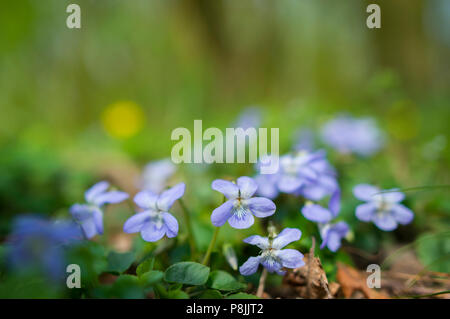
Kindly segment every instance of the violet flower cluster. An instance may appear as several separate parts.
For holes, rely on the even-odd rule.
[[[287,154],[280,157],[280,166],[278,172],[274,174],[261,174],[255,177],[259,187],[258,194],[272,198],[278,197],[279,192],[291,194],[304,197],[311,200],[319,200],[332,193],[339,187],[336,178],[336,173],[332,166],[328,163],[325,152],[321,150],[315,151],[302,150]]]
[[[342,115],[328,122],[323,126],[321,134],[323,142],[343,154],[352,153],[363,156],[369,156],[375,153],[383,146],[385,139],[383,134],[376,125],[373,119],[369,118],[355,118],[346,115]]]

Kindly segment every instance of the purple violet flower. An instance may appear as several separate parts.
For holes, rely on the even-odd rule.
[[[397,228],[398,224],[406,225],[412,222],[414,215],[410,209],[400,203],[406,196],[402,193],[393,189],[388,192],[381,193],[380,189],[374,186],[366,184],[360,184],[354,187],[353,192],[354,196],[358,199],[367,202],[358,206],[357,206],[355,214],[358,219],[365,222],[373,221],[379,229],[386,231],[391,231]]]
[[[72,216],[80,225],[87,239],[89,239],[98,234],[103,234],[103,212],[101,207],[106,204],[114,204],[122,202],[130,196],[126,193],[121,191],[107,191],[110,185],[107,181],[101,181],[93,186],[85,192],[85,199],[88,204],[75,204],[71,206],[70,211]]]
[[[350,229],[347,223],[344,222],[330,223],[339,214],[340,206],[340,191],[336,190],[330,198],[328,209],[325,208],[317,204],[310,203],[306,203],[301,211],[304,217],[309,220],[318,223],[320,234],[323,241],[320,247],[322,250],[326,245],[331,251],[336,252],[340,247],[342,238],[346,237]]]
[[[270,273],[275,272],[278,274],[282,275],[286,272],[281,268],[298,268],[304,266],[303,254],[294,249],[281,249],[292,242],[299,240],[301,236],[301,231],[294,228],[285,228],[279,235],[274,238],[263,237],[256,235],[244,239],[244,242],[252,245],[255,245],[261,249],[261,253],[256,257],[250,257],[239,269],[241,274],[245,276],[251,275],[257,271],[259,264],[266,268]]]
[[[328,145],[334,148],[339,152],[344,154],[351,153],[355,153],[362,156],[369,156],[375,153],[383,146],[385,138],[383,134],[376,125],[373,119],[369,118],[355,118],[346,115],[341,115],[325,124],[322,129],[322,140]]]
[[[131,216],[125,223],[123,229],[125,233],[133,233],[140,232],[142,237],[145,241],[152,242],[159,241],[165,234],[169,239],[177,236],[179,227],[176,218],[168,212],[176,200],[177,200],[183,196],[185,191],[185,183],[180,183],[158,195],[148,190],[139,192],[134,198],[135,202],[143,211]]]
[[[211,217],[212,224],[217,227],[223,226],[227,220],[231,227],[238,229],[243,229],[248,228],[254,224],[254,216],[261,218],[267,217],[272,215],[275,213],[276,207],[274,203],[269,199],[262,197],[252,197],[255,193],[258,187],[255,181],[249,177],[244,176],[237,179],[237,185],[229,181],[218,179],[212,182],[212,189],[221,192],[228,200],[212,212]]]
[[[65,270],[64,259],[64,247],[83,238],[80,228],[75,222],[66,220],[54,221],[47,220],[38,216],[28,215],[16,217],[13,223],[13,229],[7,240],[8,246],[8,263],[12,269],[23,270],[34,268],[42,270],[52,279],[60,279]]]

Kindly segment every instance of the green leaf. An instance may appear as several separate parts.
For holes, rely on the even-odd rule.
[[[145,273],[152,270],[154,265],[155,259],[156,258],[148,258],[138,265],[137,270],[136,268],[136,273],[139,277],[143,275]]]
[[[208,279],[210,268],[201,264],[193,262],[181,262],[173,265],[168,268],[165,273],[164,278],[167,282],[171,282],[184,284],[191,285],[202,285],[206,283]]]
[[[209,290],[204,291],[203,293],[199,295],[198,299],[222,299],[223,297],[221,293],[217,290],[207,289]]]
[[[235,293],[237,294],[233,294],[226,297],[226,299],[260,299],[256,296],[251,294],[241,293]]]
[[[228,291],[233,291],[241,289],[245,289],[246,285],[237,281],[233,276],[228,273],[224,271],[217,270],[212,272],[211,273],[208,280],[207,285],[208,287],[219,290]]]
[[[146,287],[155,285],[155,284],[160,282],[163,278],[164,277],[164,273],[162,271],[152,270],[141,275],[139,278],[140,283]]]
[[[108,272],[112,272],[121,273],[125,271],[130,267],[133,262],[135,258],[135,253],[133,252],[121,253],[114,252],[110,252],[107,258],[108,264],[107,270]]]
[[[417,241],[417,250],[419,258],[428,270],[439,272],[448,272],[450,268],[450,232],[444,232],[446,233],[434,234],[427,234],[420,236]]]
[[[169,299],[189,299],[189,295],[188,294],[181,290],[173,290],[168,292],[167,297]]]
[[[126,275],[120,275],[114,283],[109,292],[108,291],[109,298],[137,299],[141,299],[145,297],[143,289],[139,281],[138,277],[131,275],[124,274]]]

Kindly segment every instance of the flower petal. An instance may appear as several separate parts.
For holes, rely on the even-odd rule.
[[[95,197],[94,201],[93,201],[97,206],[101,206],[105,204],[116,204],[121,202],[128,198],[129,196],[127,193],[119,191],[112,191],[104,193],[103,193]]]
[[[270,200],[266,198],[262,197],[255,197],[248,199],[246,202],[250,210],[256,217],[261,218],[267,217],[272,215],[275,213],[276,207],[274,203]]]
[[[260,257],[250,257],[239,269],[240,273],[245,276],[248,276],[253,274],[257,271],[260,261]]]
[[[299,240],[301,236],[301,231],[297,229],[293,228],[286,228],[273,240],[272,247],[276,249],[280,249],[284,247],[292,242]]]
[[[378,228],[385,231],[390,231],[394,230],[397,226],[397,223],[393,215],[387,214],[377,214],[376,216],[375,214],[373,221]]]
[[[288,193],[292,193],[299,189],[303,184],[303,180],[296,176],[286,175],[281,175],[281,176],[277,184],[278,187],[281,192]]]
[[[72,216],[76,221],[81,222],[87,219],[92,218],[92,214],[93,210],[91,209],[93,208],[88,205],[82,204],[75,204],[70,207],[70,212]]]
[[[228,223],[229,223],[231,227],[238,229],[245,229],[251,227],[254,223],[254,218],[252,214],[248,209],[245,213],[240,216],[236,215],[238,214],[234,214],[228,219]]]
[[[151,209],[156,210],[156,204],[158,197],[158,195],[149,190],[145,190],[136,194],[134,198],[134,202],[141,208],[146,209]]]
[[[226,198],[230,199],[234,199],[238,197],[239,193],[239,187],[235,184],[229,181],[225,180],[218,179],[213,181],[211,186],[213,190],[215,190],[221,192]]]
[[[333,252],[335,252],[340,248],[341,244],[341,236],[336,232],[332,230],[330,230],[327,236],[326,244],[329,249]]]
[[[255,245],[261,249],[265,249],[269,247],[269,242],[267,237],[263,237],[258,235],[253,235],[243,240],[243,242],[253,245]]]
[[[214,226],[219,227],[225,224],[228,219],[232,216],[233,202],[233,200],[229,200],[224,203],[213,211],[211,215],[211,221]]]
[[[179,183],[173,187],[161,193],[159,197],[158,196],[157,205],[158,209],[162,211],[168,211],[176,200],[180,198],[184,195],[185,189],[185,184],[183,183]]]
[[[339,189],[336,189],[331,196],[328,207],[330,211],[333,215],[335,217],[337,216],[340,210],[340,204],[341,194]]]
[[[134,215],[129,218],[125,223],[123,227],[124,232],[127,233],[133,233],[140,232],[145,223],[149,221],[150,219],[150,214],[151,214],[149,210],[143,212],[141,212]]]
[[[166,233],[168,238],[172,238],[177,236],[179,227],[176,219],[174,216],[167,212],[163,212],[162,215],[165,225],[167,229]]]
[[[393,216],[397,222],[403,225],[411,223],[414,217],[414,214],[410,209],[403,205],[399,204],[395,204],[392,208],[392,212]]]
[[[163,225],[162,227],[158,228],[155,223],[151,221],[147,221],[143,226],[141,230],[141,235],[144,240],[148,242],[154,242],[159,240],[165,235],[166,231],[166,227]]]
[[[309,220],[314,222],[325,223],[329,222],[333,217],[333,214],[328,210],[317,204],[305,204],[301,210],[301,211],[304,217]]]
[[[90,218],[80,222],[80,225],[86,238],[90,239],[97,235],[97,228],[93,218]]]
[[[277,252],[277,256],[281,259],[282,266],[288,268],[298,268],[304,266],[305,264],[303,260],[304,257],[303,254],[298,251],[294,249],[284,249]]]
[[[342,221],[337,223],[332,226],[332,230],[338,233],[339,235],[339,236],[343,237],[347,236],[347,235],[350,230],[350,229],[347,223]]]
[[[256,191],[258,187],[257,183],[251,178],[246,176],[242,176],[237,179],[237,185],[239,188],[240,193],[240,197],[245,199],[250,197],[253,196]]]
[[[99,234],[103,234],[103,213],[101,209],[99,208],[98,208],[93,211],[93,220],[97,230],[98,235]]]
[[[278,196],[278,190],[276,186],[276,178],[278,177],[272,177],[275,175],[269,175],[266,174],[262,175],[258,175],[254,178],[256,182],[258,185],[257,194],[263,197],[273,199]]]
[[[362,204],[358,206],[357,206],[355,214],[358,219],[362,221],[367,222],[371,221],[377,209],[376,205],[373,203],[369,202],[369,203]]]
[[[373,200],[373,195],[379,192],[380,191],[377,187],[367,184],[359,184],[353,188],[353,193],[356,198],[363,201],[369,201]]]
[[[105,181],[100,181],[102,182],[99,182],[94,185],[85,192],[85,198],[88,203],[93,203],[96,197],[107,190],[110,185],[109,183]]]
[[[402,201],[405,197],[404,193],[397,191],[394,189],[391,190],[387,190],[382,193],[381,194],[384,200],[390,203],[398,203]]]
[[[261,263],[263,266],[265,268],[271,273],[275,272],[281,274],[283,265],[278,261],[271,258],[261,258]]]

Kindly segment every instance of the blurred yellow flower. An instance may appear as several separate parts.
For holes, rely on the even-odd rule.
[[[137,134],[143,128],[145,114],[140,106],[134,102],[130,101],[118,101],[106,107],[102,114],[102,124],[107,133],[116,138],[122,139],[129,138]]]

